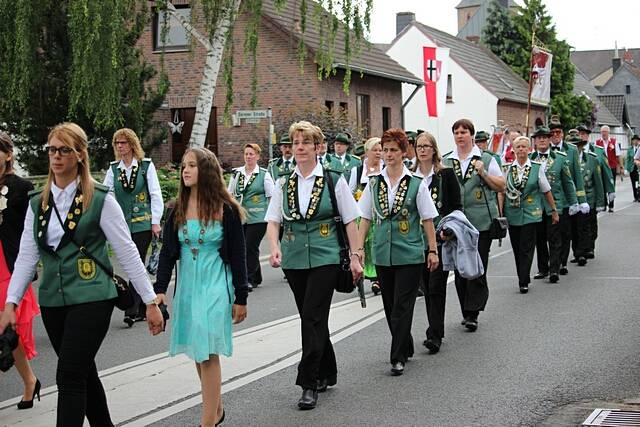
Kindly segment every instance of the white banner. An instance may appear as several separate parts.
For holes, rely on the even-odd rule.
[[[532,79],[531,88],[531,100],[540,103],[548,103],[550,100],[551,76],[552,58],[552,54],[536,46],[534,46],[532,53],[532,61],[531,74],[530,78]]]

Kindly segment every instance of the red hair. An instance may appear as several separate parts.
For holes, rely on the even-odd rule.
[[[392,128],[385,131],[381,139],[381,144],[384,149],[385,142],[396,142],[403,153],[407,151],[409,143],[406,133],[402,129],[396,128]]]

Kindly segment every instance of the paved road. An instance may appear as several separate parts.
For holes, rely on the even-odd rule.
[[[295,426],[310,423],[317,425],[539,425],[559,406],[575,401],[640,396],[637,319],[640,266],[636,259],[640,244],[635,231],[640,221],[640,205],[632,204],[627,180],[619,187],[616,213],[602,215],[596,257],[586,268],[570,267],[570,274],[555,285],[535,281],[528,295],[519,295],[512,254],[506,241],[501,249],[494,245],[489,268],[490,294],[488,310],[480,315],[480,329],[470,334],[459,325],[460,315],[454,287],[450,284],[445,339],[441,353],[432,356],[418,348],[403,377],[388,376],[389,337],[378,297],[371,297],[366,311],[342,296],[333,299],[336,307],[332,312],[332,327],[339,366],[339,385],[321,396],[316,410],[302,413],[295,406],[300,390],[294,386],[299,340],[292,297],[279,272],[265,267],[265,285],[249,297],[250,318],[236,331],[236,357],[223,361],[226,425],[264,425]],[[109,395],[118,422],[127,425],[183,426],[199,424],[197,381],[190,362],[175,358],[139,359],[162,354],[167,349],[168,335],[149,338],[141,324],[131,329],[121,328],[120,313],[115,313],[111,329],[97,362],[110,384]],[[40,407],[55,405],[55,360],[38,321],[37,333],[40,356],[34,360],[34,368],[49,392]],[[148,392],[159,399],[162,394],[157,378],[176,376],[175,394],[167,404],[145,402]],[[3,375],[0,401],[16,397],[21,391],[15,372]],[[417,301],[413,332],[417,343],[423,339],[425,326],[424,301]],[[14,410],[0,406],[0,420],[16,420]],[[123,377],[140,377],[140,381],[118,390]],[[23,425],[48,425],[35,417]],[[138,406],[128,410],[122,396]]]

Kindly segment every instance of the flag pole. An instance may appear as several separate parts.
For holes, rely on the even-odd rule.
[[[532,77],[533,65],[533,51],[535,44],[535,30],[536,32],[535,24],[535,20],[534,22],[532,33],[531,44],[530,58],[529,79],[528,96],[527,109],[525,121],[526,135],[528,138],[529,134],[529,125],[531,105],[531,101],[532,85],[533,81]]]

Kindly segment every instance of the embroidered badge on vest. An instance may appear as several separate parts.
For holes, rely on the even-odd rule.
[[[319,232],[320,236],[324,238],[328,237],[330,232],[330,228],[328,223],[321,223],[319,227]]]
[[[77,261],[77,268],[78,274],[82,280],[93,280],[96,276],[96,266],[94,261],[90,259],[86,258],[79,258]]]

